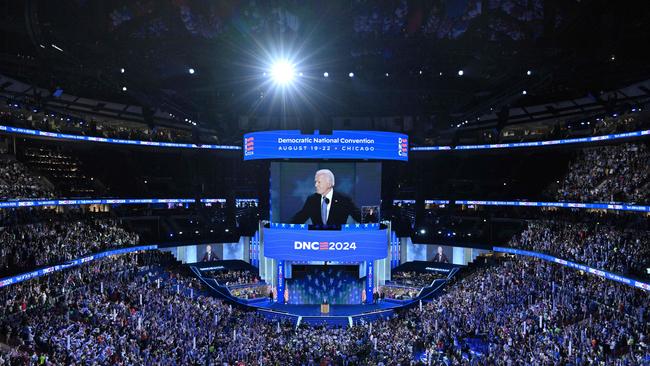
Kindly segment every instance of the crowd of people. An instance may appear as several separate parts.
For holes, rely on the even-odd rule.
[[[563,201],[594,202],[621,202],[643,204],[647,203],[650,190],[650,151],[645,143],[627,143],[625,144],[584,149],[570,165],[567,176],[562,181],[556,195],[557,199]]]
[[[650,361],[648,342],[650,311],[647,292],[561,266],[533,259],[518,259],[480,270],[457,283],[438,299],[425,307],[421,320],[434,328],[425,344],[435,344],[428,349],[428,354],[446,354],[448,358],[461,361],[463,340],[478,338],[484,340],[487,350],[484,356],[487,364],[506,365],[521,365],[525,364],[552,365],[562,364],[583,365],[609,364],[616,365],[642,365]]]
[[[71,221],[49,221],[24,225],[13,225],[0,228],[0,274],[15,273],[47,265],[58,264],[90,254],[111,248],[136,245],[139,241],[138,235],[124,230],[116,219],[87,219]]]
[[[599,269],[606,270],[625,275],[634,274],[642,275],[650,265],[650,248],[648,244],[650,240],[650,231],[640,230],[634,228],[624,229],[595,222],[570,223],[559,221],[530,221],[526,229],[511,240],[510,246],[549,254],[580,263]]]
[[[0,156],[0,200],[7,200],[21,198],[42,198],[46,199],[54,197],[52,190],[48,188],[41,178],[31,174],[27,167],[15,160],[6,158]]]
[[[0,323],[3,339],[12,349],[0,351],[0,364],[143,364],[191,364],[214,365],[232,364],[333,365],[422,365],[477,364],[512,365],[528,364],[547,365],[567,364],[580,365],[643,365],[650,361],[648,338],[650,313],[645,292],[556,265],[528,259],[513,260],[479,269],[451,286],[435,301],[398,312],[394,317],[369,323],[360,322],[349,328],[313,327],[269,320],[206,295],[195,280],[152,263],[136,265],[141,254],[116,257],[51,276],[53,280],[37,279],[1,290],[0,297],[4,302]]]
[[[386,298],[390,299],[401,300],[410,300],[415,298],[418,294],[422,287],[409,286],[390,284],[385,284],[387,285],[380,286],[378,290],[379,298],[378,300],[380,301]]]
[[[256,299],[269,297],[269,294],[271,290],[270,286],[261,283],[256,285],[250,285],[238,286],[234,288],[230,287],[230,291],[233,296],[245,299]]]
[[[217,280],[218,283],[225,286],[239,285],[246,284],[254,284],[259,283],[260,279],[258,275],[250,271],[244,270],[222,270],[220,271],[213,271],[209,273],[209,276]]]
[[[434,280],[444,277],[439,274],[434,272],[426,272],[404,271],[399,272],[395,272],[391,274],[391,283],[399,285],[409,286],[420,287],[430,286]]]

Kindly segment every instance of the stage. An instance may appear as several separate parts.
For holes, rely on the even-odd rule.
[[[376,304],[370,304],[366,305],[360,304],[336,305],[330,305],[330,311],[327,315],[320,312],[320,305],[304,305],[288,304],[270,303],[267,299],[262,302],[249,303],[248,305],[259,310],[268,310],[289,315],[298,316],[303,316],[332,317],[342,316],[346,317],[351,316],[360,316],[369,313],[396,309],[406,305],[410,302],[401,302],[399,303],[386,301]]]

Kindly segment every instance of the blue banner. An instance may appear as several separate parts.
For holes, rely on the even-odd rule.
[[[366,261],[366,284],[365,288],[366,294],[366,303],[370,304],[373,303],[374,293],[374,261]]]
[[[302,135],[299,130],[286,130],[284,131],[265,131],[246,134],[244,138],[244,160],[269,159],[350,159],[359,160],[364,159],[408,161],[408,135],[389,132],[370,131],[334,130],[331,135],[320,135],[317,130],[314,135]]]
[[[285,260],[278,260],[277,263],[277,297],[276,301],[279,303],[286,303],[285,298],[288,298],[285,293]]]
[[[591,209],[616,210],[623,211],[650,212],[650,206],[608,203],[587,203],[565,202],[539,202],[517,201],[497,201],[463,200],[456,200],[454,204],[471,205],[507,206],[536,207],[547,207],[568,208]]]
[[[26,200],[6,201],[0,202],[0,208],[34,207],[41,206],[56,206],[79,205],[108,204],[159,204],[192,203],[196,202],[196,199],[176,198],[164,199],[160,198],[158,199],[68,199],[46,200]],[[212,198],[210,199],[200,199],[201,203],[226,203],[226,198]]]
[[[503,247],[493,247],[493,251],[519,255],[529,256],[536,258],[566,266],[602,277],[606,279],[619,282],[648,291],[650,291],[650,283],[647,283],[629,278],[610,272],[597,269],[581,264],[562,259],[549,255],[541,253],[518,249]]]
[[[137,146],[148,146],[168,148],[187,148],[213,150],[241,150],[240,146],[225,145],[197,144],[149,141],[133,140],[87,136],[58,133],[35,130],[8,126],[0,125],[0,131],[4,132],[27,135],[28,135],[67,140],[117,144]]]
[[[264,247],[263,256],[280,260],[307,261],[369,261],[387,257],[388,249],[388,240],[386,230],[344,230],[340,231],[320,230],[301,230],[265,228],[263,233]]]
[[[14,276],[0,279],[0,288],[18,283],[58,271],[94,261],[109,256],[125,254],[138,251],[151,250],[158,249],[158,245],[146,245],[144,246],[140,246],[111,250],[87,256],[69,261],[62,264],[52,266]]]
[[[429,151],[452,150],[470,150],[493,149],[509,148],[530,147],[537,147],[559,145],[568,144],[597,142],[611,140],[645,136],[650,134],[650,130],[641,130],[643,131],[638,131],[598,136],[578,138],[543,141],[539,141],[516,143],[487,144],[473,145],[460,145],[453,148],[449,146],[430,146],[412,147],[410,151]]]

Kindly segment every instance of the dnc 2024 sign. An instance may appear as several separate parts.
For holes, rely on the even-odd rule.
[[[317,230],[301,230],[264,228],[264,256],[281,260],[310,261],[368,261],[387,257],[388,243],[386,230],[343,230],[339,231]]]
[[[251,133],[244,135],[244,160],[269,159],[364,159],[408,161],[408,136],[403,134],[377,131],[334,130],[331,135],[322,135],[318,133],[308,135],[302,134],[297,130],[288,130],[286,131],[268,131]]]

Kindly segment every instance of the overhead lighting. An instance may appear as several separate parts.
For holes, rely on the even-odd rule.
[[[191,68],[188,69],[189,74],[193,74],[195,73],[195,69]]]
[[[354,76],[354,73],[352,72],[351,72],[347,75],[351,78],[355,77]]]
[[[55,44],[51,44],[52,47],[61,52],[63,52],[63,49],[62,49],[56,45]]]
[[[458,72],[458,76],[463,76],[464,75],[464,71],[463,70],[459,70]]]
[[[120,71],[120,73],[124,74],[125,72],[125,68],[121,68]]]
[[[532,74],[532,71],[530,70],[529,70],[525,73],[529,76],[533,75]]]
[[[329,73],[328,72],[324,72],[323,75],[324,78],[328,78],[329,77]]]
[[[522,93],[523,95],[527,95],[527,91],[525,90],[523,90]]]
[[[123,86],[122,89],[122,91],[127,91],[127,87],[125,86]]]
[[[295,72],[294,70],[294,66],[286,60],[281,61],[277,62],[272,66],[270,73],[272,78],[277,84],[281,85],[285,85],[289,83],[293,80]]]

